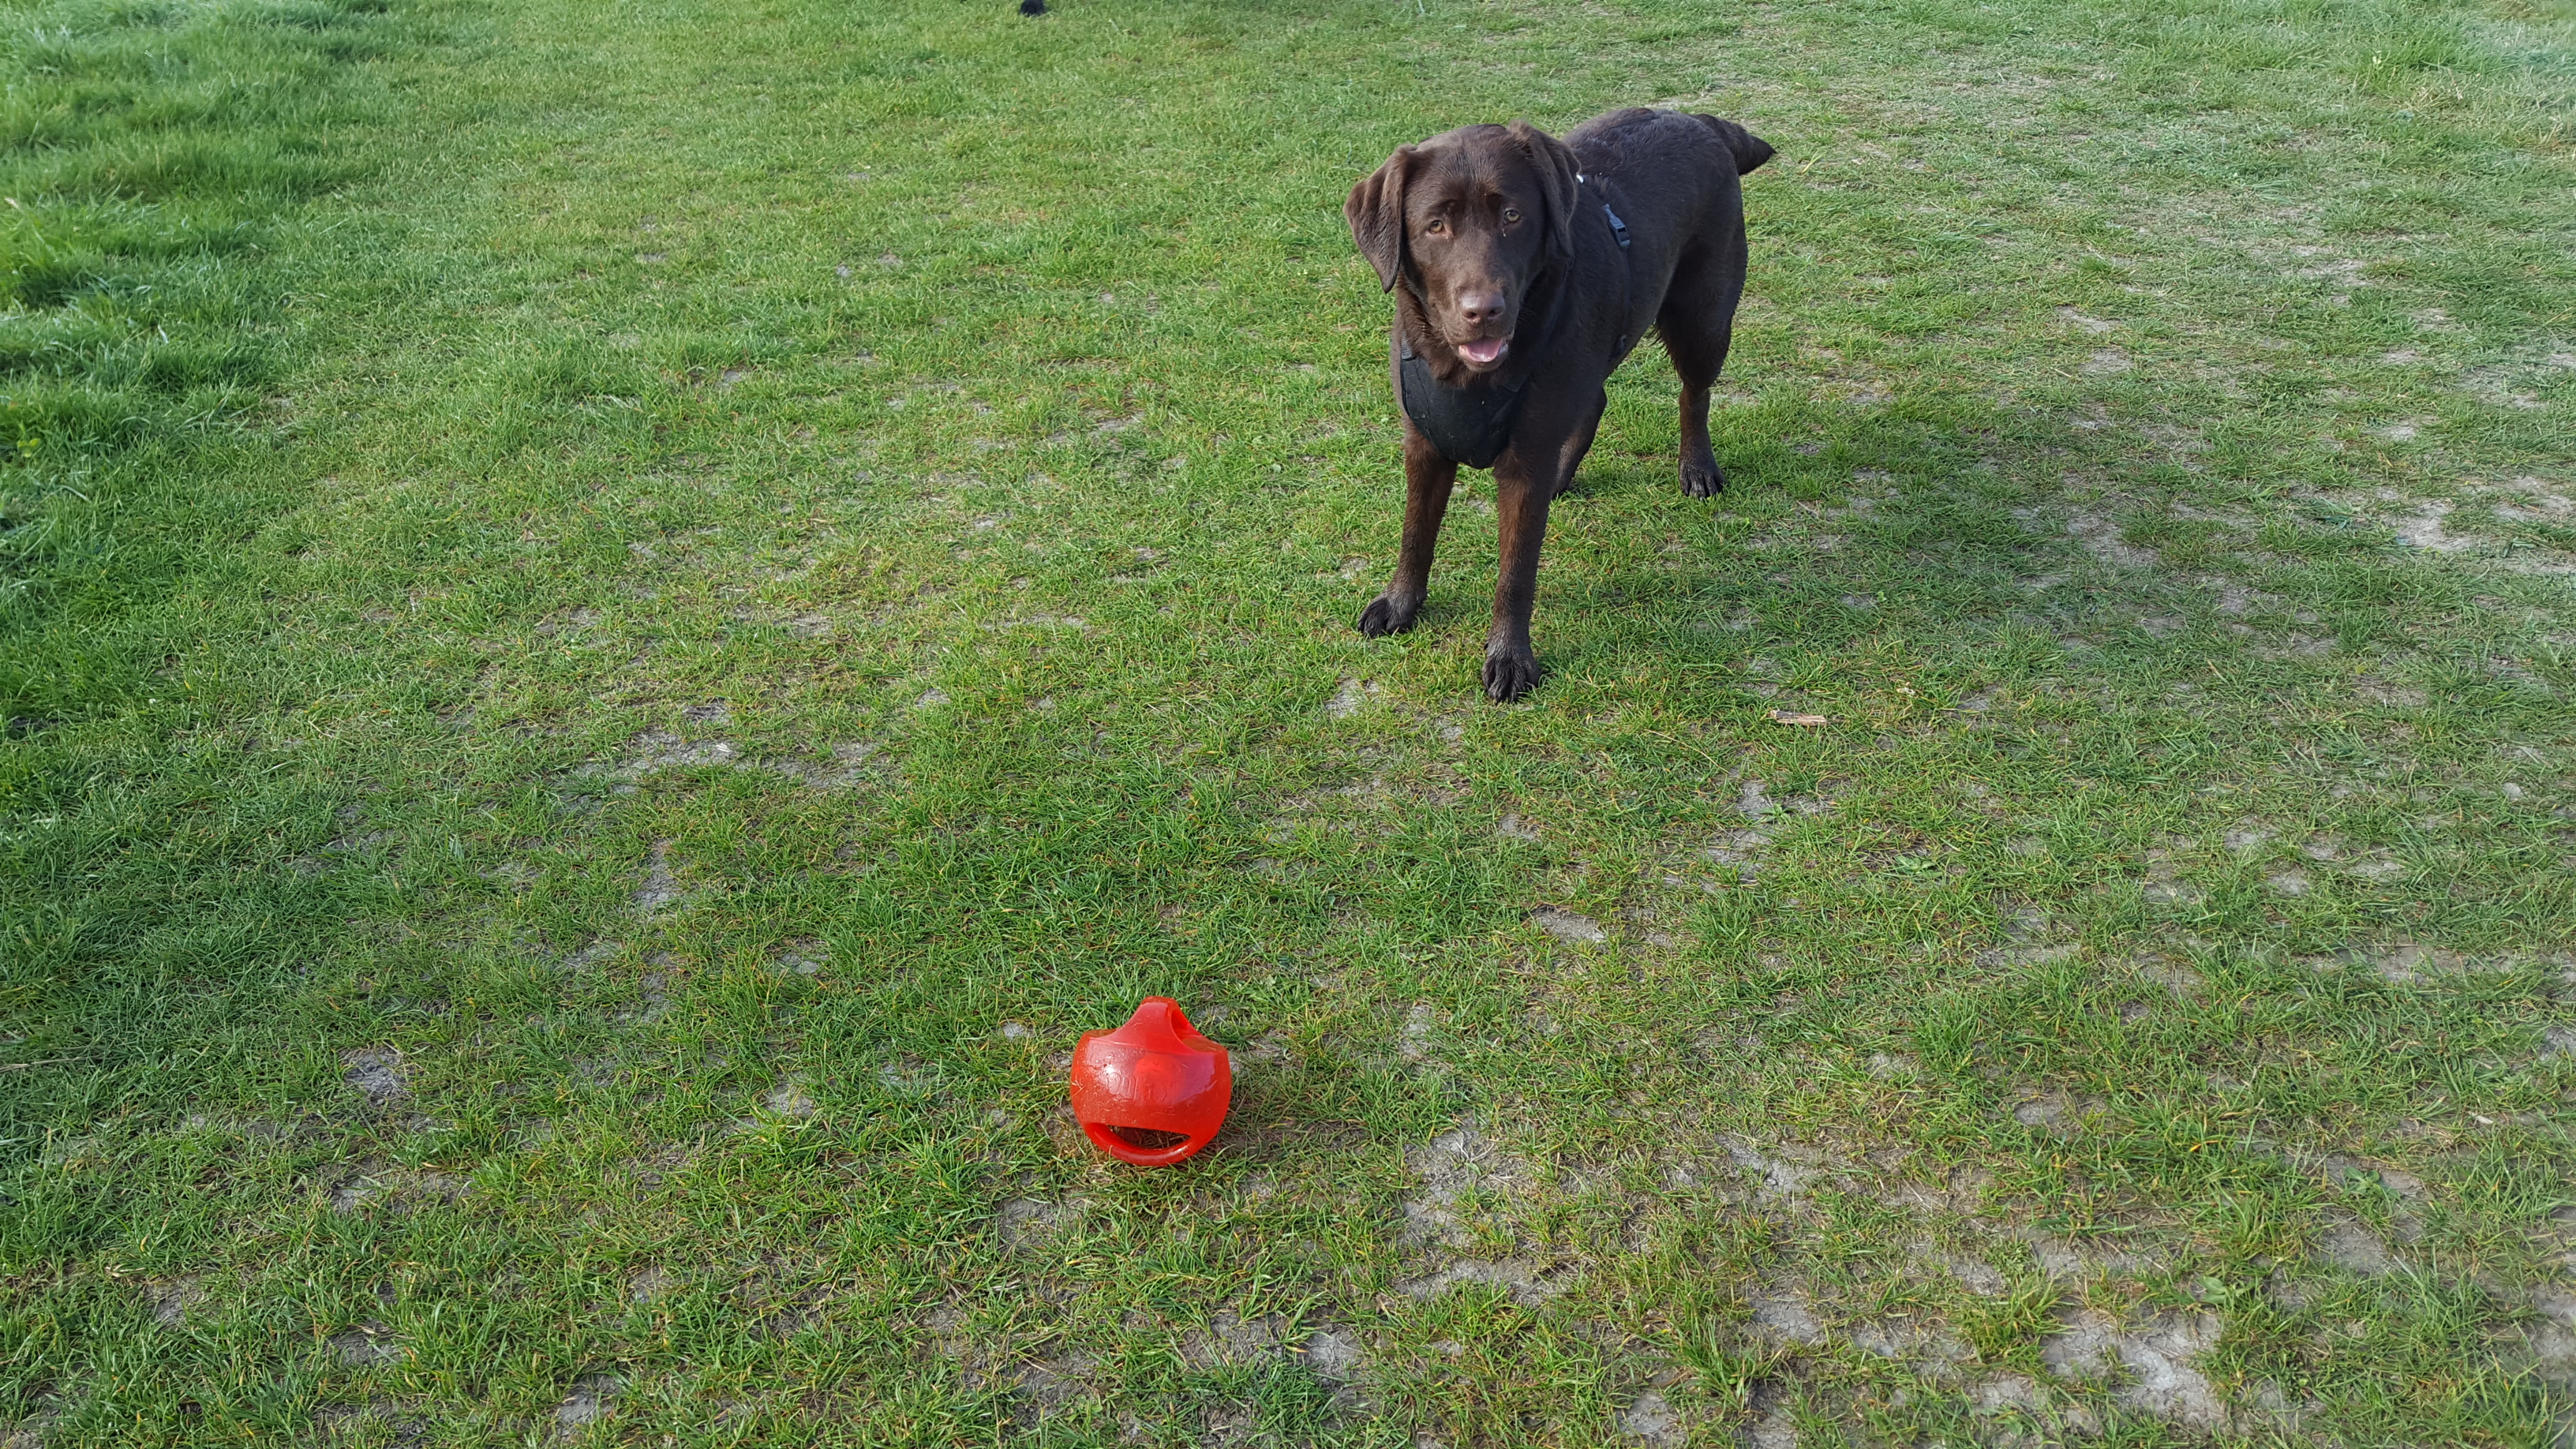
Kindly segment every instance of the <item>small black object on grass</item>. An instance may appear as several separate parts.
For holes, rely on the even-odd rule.
[[[1021,0],[1019,8],[1021,14],[1025,16],[1039,16],[1045,14],[1047,9],[1045,0]]]

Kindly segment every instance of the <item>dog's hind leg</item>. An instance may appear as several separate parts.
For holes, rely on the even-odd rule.
[[[1711,497],[1723,491],[1726,481],[1713,453],[1708,428],[1710,394],[1730,347],[1732,318],[1741,290],[1743,263],[1739,242],[1737,255],[1728,259],[1704,250],[1682,258],[1657,317],[1657,327],[1681,381],[1679,473],[1683,491],[1690,497]]]
[[[1574,490],[1577,468],[1588,455],[1607,405],[1606,389],[1600,392],[1593,405],[1589,421],[1570,438],[1560,457],[1559,482],[1556,497],[1563,497]]]

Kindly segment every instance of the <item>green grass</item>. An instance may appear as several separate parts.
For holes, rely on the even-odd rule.
[[[1718,1444],[2108,1441],[2550,1445],[2575,1419],[2576,825],[2576,18],[2561,3],[1529,4],[1075,0],[1031,23],[999,1],[486,6],[461,0],[10,0],[0,176],[0,718],[0,1437],[11,1443]],[[1420,630],[1372,645],[1350,623],[1391,564],[1401,490],[1378,290],[1341,227],[1341,195],[1395,144],[1474,119],[1570,123],[1634,102],[1728,114],[1782,150],[1746,187],[1755,262],[1714,434],[1733,488],[1712,507],[1678,494],[1670,369],[1643,348],[1551,536],[1535,628],[1546,684],[1507,709],[1476,687],[1493,556],[1489,484],[1468,482]],[[1156,991],[1239,1051],[1228,1135],[1183,1170],[1138,1174],[1092,1154],[1061,1113],[1065,1054]]]

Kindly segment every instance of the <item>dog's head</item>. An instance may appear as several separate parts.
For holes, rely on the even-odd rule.
[[[1472,373],[1501,367],[1533,280],[1571,257],[1577,165],[1565,144],[1525,123],[1469,126],[1397,150],[1377,171],[1354,187],[1344,209],[1358,247],[1390,290],[1402,281],[1418,300],[1433,337],[1415,339],[1451,349]]]

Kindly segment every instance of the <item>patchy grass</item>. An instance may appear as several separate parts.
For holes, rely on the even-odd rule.
[[[2540,1446],[2566,1432],[2576,1361],[2570,1246],[2576,498],[2576,29],[2549,5],[2078,0],[2071,5],[1221,4],[1072,0],[1041,21],[951,0],[868,7],[46,0],[9,9],[0,511],[0,1425],[27,1443],[1722,1443],[2260,1439]],[[1396,143],[1473,119],[1569,123],[1629,102],[1727,113],[1782,148],[1747,187],[1756,262],[1715,437],[1734,489],[1711,507],[1678,495],[1669,374],[1650,347],[1623,371],[1580,492],[1556,513],[1536,628],[1547,684],[1511,709],[1478,697],[1491,495],[1468,485],[1421,630],[1371,645],[1350,624],[1391,560],[1399,487],[1378,293],[1340,227],[1342,191]],[[1239,1051],[1228,1135],[1183,1171],[1137,1174],[1092,1155],[1060,1115],[1065,1054],[1156,991]]]

